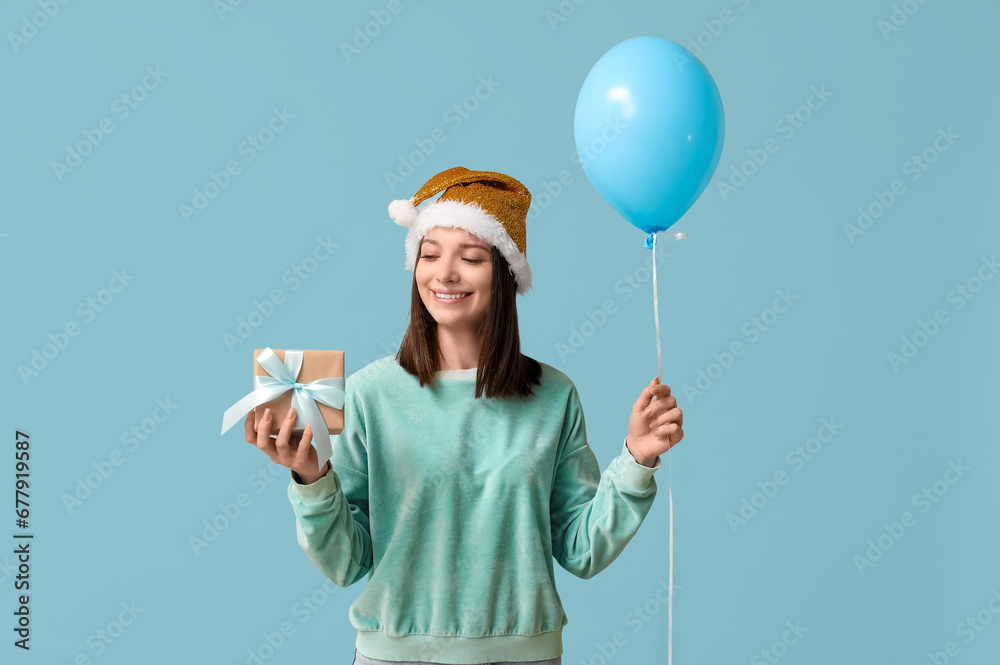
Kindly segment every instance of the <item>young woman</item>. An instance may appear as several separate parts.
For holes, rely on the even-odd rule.
[[[561,664],[563,626],[569,623],[554,583],[553,559],[573,574],[586,580],[610,565],[637,531],[654,500],[659,456],[682,439],[682,415],[670,390],[655,379],[643,389],[632,410],[622,451],[602,473],[588,442],[580,397],[572,381],[559,370],[521,354],[515,298],[529,289],[532,276],[525,257],[525,219],[531,196],[521,183],[505,175],[456,167],[435,175],[410,201],[393,201],[388,210],[397,223],[408,227],[406,268],[414,270],[409,323],[398,353],[369,364],[346,379],[343,433],[333,436],[333,457],[320,469],[308,426],[299,440],[293,439],[294,409],[273,438],[269,413],[254,432],[252,411],[246,421],[246,438],[292,472],[287,493],[296,517],[297,539],[310,561],[337,586],[347,587],[367,576],[366,585],[348,615],[357,632],[355,664],[407,663],[522,663]],[[414,206],[442,190],[441,198],[418,211]]]

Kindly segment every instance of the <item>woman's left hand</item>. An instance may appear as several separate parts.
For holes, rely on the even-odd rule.
[[[681,441],[683,437],[683,414],[677,406],[676,398],[671,395],[669,386],[661,385],[657,376],[642,392],[634,405],[629,421],[626,447],[639,464],[653,468],[657,457]]]

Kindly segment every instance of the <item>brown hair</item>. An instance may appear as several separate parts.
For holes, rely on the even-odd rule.
[[[476,378],[475,398],[479,398],[484,394],[490,398],[518,395],[525,397],[533,395],[532,384],[540,385],[542,369],[539,362],[520,353],[520,345],[516,304],[516,283],[507,261],[496,247],[491,245],[492,261],[492,292],[487,313],[478,331],[480,337],[485,339],[481,349]],[[439,365],[440,357],[436,334],[437,324],[423,303],[417,286],[414,265],[409,323],[397,355],[398,362],[404,370],[418,378],[421,387],[432,382]]]

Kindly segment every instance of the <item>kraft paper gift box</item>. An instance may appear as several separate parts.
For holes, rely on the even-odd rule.
[[[302,350],[302,364],[296,382],[304,384],[319,379],[345,376],[344,350]],[[254,409],[254,427],[256,431],[266,408],[270,408],[272,416],[271,435],[275,437],[291,407],[292,401],[292,390],[288,390],[273,400],[257,405]],[[340,434],[344,428],[344,411],[318,401],[316,403],[331,435]],[[297,410],[293,433],[301,434],[307,422],[301,410]],[[256,361],[263,349],[254,349],[254,376],[269,376],[268,372]],[[272,349],[273,353],[284,363],[285,357],[285,349]]]

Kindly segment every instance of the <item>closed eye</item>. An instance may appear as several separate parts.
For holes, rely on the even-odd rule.
[[[480,259],[472,259],[466,258],[462,260],[475,264],[483,263],[484,261]],[[427,260],[439,258],[432,255],[421,255],[420,258]]]

